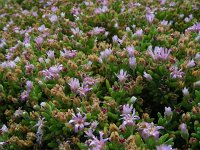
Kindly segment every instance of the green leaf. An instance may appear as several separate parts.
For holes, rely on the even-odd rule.
[[[57,143],[53,142],[49,143],[48,142],[48,146],[51,148],[56,148],[58,146]]]
[[[141,137],[137,132],[135,136],[136,138],[136,145],[139,146],[143,145],[144,143]]]
[[[163,144],[165,140],[169,137],[169,134],[166,134],[162,136],[159,138],[159,142],[158,140],[159,145]]]
[[[77,143],[78,147],[82,150],[88,150],[87,144],[86,146],[84,143]]]
[[[154,137],[148,137],[150,138],[146,139],[145,144],[146,142],[147,147],[151,149],[155,149],[155,145],[156,145]]]
[[[44,140],[50,140],[52,138],[51,134],[47,134],[44,136]]]
[[[113,98],[109,96],[104,96],[104,100],[111,101],[109,100],[113,100]]]
[[[169,145],[173,145],[174,144],[173,139],[174,138],[171,138],[164,143],[164,144]]]
[[[40,114],[48,120],[49,118],[50,120],[50,115],[45,112],[43,112]]]
[[[195,90],[195,95],[198,102],[200,101],[200,91]]]
[[[106,78],[106,87],[108,91],[109,91],[109,90],[111,87],[109,82]]]
[[[111,119],[117,120],[118,119],[118,115],[116,114],[114,114],[110,112],[108,112],[108,117],[113,118]]]

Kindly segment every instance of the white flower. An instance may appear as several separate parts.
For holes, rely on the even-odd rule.
[[[58,19],[57,15],[54,14],[52,15],[51,16],[49,19],[52,23],[56,22]]]
[[[187,88],[185,86],[184,89],[182,91],[184,96],[188,96],[189,94],[189,92]]]
[[[199,87],[200,85],[200,80],[194,83],[194,87]]]
[[[144,75],[143,75],[146,79],[147,81],[151,81],[152,79],[151,75],[145,72],[144,71]]]
[[[200,52],[198,52],[195,56],[195,60],[200,60]]]
[[[137,99],[135,96],[132,96],[130,100],[132,103],[135,103]]]
[[[65,12],[61,12],[61,17],[64,18],[65,16]]]
[[[45,107],[46,106],[46,102],[41,102],[40,105],[41,107]]]
[[[14,116],[15,117],[21,117],[24,111],[20,109],[22,108],[20,107],[15,111]]]
[[[128,77],[127,72],[122,69],[121,69],[118,75],[117,73],[116,76],[117,76],[120,83],[124,83],[126,81],[127,77]]]
[[[2,132],[4,133],[8,131],[8,129],[6,125],[4,124],[1,129]]]
[[[190,68],[195,66],[196,65],[194,60],[193,59],[191,60],[187,63],[187,67]]]

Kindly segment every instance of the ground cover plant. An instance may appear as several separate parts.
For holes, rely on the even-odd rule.
[[[32,149],[39,150],[71,150],[161,150],[184,149],[196,150],[200,149],[200,12],[200,2],[196,0],[73,0],[0,0],[0,137],[0,149],[11,150],[28,150]]]

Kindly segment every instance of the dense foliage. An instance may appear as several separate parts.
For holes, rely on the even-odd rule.
[[[2,0],[0,4],[0,127],[0,149],[13,150],[33,149],[88,150],[133,150],[154,149],[161,150],[184,149],[200,149],[200,25],[200,2],[196,0],[90,0],[74,0]]]

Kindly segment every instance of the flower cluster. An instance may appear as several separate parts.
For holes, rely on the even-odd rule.
[[[84,0],[0,0],[0,107],[0,149],[47,149],[114,150],[155,149],[159,150],[186,149],[197,150],[200,146],[200,52],[200,21],[198,0]]]
[[[133,126],[135,125],[135,120],[141,119],[136,115],[135,114],[135,110],[131,104],[129,107],[128,103],[127,105],[124,105],[123,107],[123,111],[122,118],[123,116],[122,120],[123,118],[123,122],[121,126],[123,129],[124,129],[126,125]]]
[[[143,139],[145,140],[150,137],[154,137],[156,141],[157,139],[158,141],[159,135],[159,131],[160,129],[164,129],[163,127],[159,126],[155,126],[153,122],[149,123],[145,122],[143,122],[139,124],[139,130],[141,130]]]
[[[48,80],[53,79],[58,79],[59,77],[59,72],[62,71],[63,67],[63,65],[56,65],[54,66],[53,66],[48,69],[42,71],[42,73],[44,76],[44,78]]]

